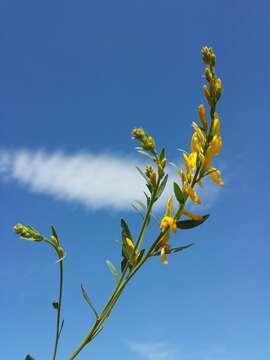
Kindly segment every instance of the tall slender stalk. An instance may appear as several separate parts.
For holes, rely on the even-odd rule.
[[[57,359],[56,358],[57,351],[58,345],[59,340],[61,331],[60,327],[61,315],[62,296],[63,282],[63,262],[61,259],[59,262],[59,291],[57,307],[57,311],[56,330],[55,341],[54,345],[53,354],[53,360]]]

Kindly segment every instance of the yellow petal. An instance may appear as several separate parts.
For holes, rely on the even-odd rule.
[[[162,247],[160,255],[160,257],[164,265],[167,265],[168,264],[168,260],[166,256],[166,252],[164,247]]]
[[[126,242],[128,246],[132,253],[133,251],[134,253],[135,247],[133,243],[132,240],[126,237]]]
[[[173,200],[171,194],[168,199],[167,204],[166,216],[171,216],[172,214],[173,204]]]
[[[191,199],[194,203],[194,204],[198,205],[202,203],[201,202],[196,192],[193,188],[189,187],[185,189],[187,190],[186,191]]]
[[[207,126],[206,114],[205,109],[203,104],[201,104],[198,109],[199,114],[200,118],[200,120],[205,131],[207,130],[208,124]]]
[[[219,170],[215,168],[211,168],[210,170],[211,172],[209,174],[212,180],[216,183],[221,186],[224,186],[224,182],[222,178],[221,179],[221,174],[220,170]]]
[[[202,131],[198,125],[193,121],[192,124],[192,126],[199,137],[202,144],[203,145],[204,145],[206,140],[204,135]]]
[[[189,157],[185,154],[187,153],[183,153],[184,163],[185,161],[186,174],[189,179],[190,176],[190,164]]]
[[[189,156],[189,161],[191,166],[193,170],[195,170],[197,163],[197,152],[191,152],[191,154]]]
[[[218,135],[219,137],[220,131],[220,122],[218,117],[216,113],[215,112],[215,116],[213,121],[212,130],[214,135]]]
[[[191,218],[192,220],[197,221],[202,220],[203,218],[202,216],[193,214],[192,212],[185,210],[182,211],[183,215],[187,215],[186,216]]]

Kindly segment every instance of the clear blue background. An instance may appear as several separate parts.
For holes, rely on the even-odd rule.
[[[195,241],[197,246],[172,258],[167,268],[158,261],[152,261],[138,274],[121,299],[101,336],[81,354],[80,359],[139,359],[139,355],[129,349],[128,342],[169,342],[185,354],[184,360],[189,359],[190,354],[197,353],[196,360],[207,359],[199,356],[200,351],[224,350],[221,360],[265,360],[270,357],[269,224],[269,67],[270,61],[269,38],[269,5],[267,1],[195,1],[189,2],[168,0],[164,1],[34,1],[2,0],[0,4],[0,94],[1,150],[29,149],[34,151],[41,148],[51,151],[62,149],[70,153],[78,151],[133,153],[134,144],[130,139],[130,131],[135,126],[143,126],[155,136],[160,144],[165,144],[171,157],[175,156],[177,147],[187,147],[190,134],[190,124],[203,97],[201,89],[203,68],[199,49],[205,45],[213,46],[218,58],[217,70],[223,80],[224,94],[219,109],[221,115],[224,146],[221,157],[226,185],[210,210],[212,217],[201,228],[177,236],[187,241]],[[28,351],[39,360],[50,360],[54,334],[55,314],[50,304],[57,294],[57,269],[54,265],[54,255],[45,245],[22,242],[10,231],[15,222],[30,223],[44,232],[48,232],[50,224],[55,223],[67,251],[64,305],[65,325],[58,359],[66,359],[85,333],[93,319],[80,294],[80,281],[84,283],[96,304],[101,308],[113,287],[113,280],[105,264],[106,259],[118,260],[118,249],[114,242],[119,236],[119,218],[125,214],[134,230],[139,222],[134,214],[107,210],[93,211],[43,195],[32,194],[13,182],[1,181],[0,318],[0,360],[22,360]]]

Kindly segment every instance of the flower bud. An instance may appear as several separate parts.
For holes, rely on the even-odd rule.
[[[163,170],[164,169],[165,169],[167,161],[166,158],[163,158],[160,164]]]
[[[204,94],[209,104],[210,106],[211,104],[211,98],[208,87],[205,85],[203,86]]]
[[[151,177],[151,182],[154,187],[156,186],[156,173],[154,172],[152,172]]]
[[[145,134],[145,132],[143,128],[135,128],[132,132],[132,138],[142,140],[144,138]]]
[[[148,165],[146,167],[146,176],[150,179],[152,174],[154,171],[152,166]]]
[[[203,104],[201,104],[198,109],[200,120],[202,124],[204,130],[207,131],[208,125],[207,126],[206,114],[205,109]]]
[[[143,149],[148,150],[155,150],[156,147],[154,139],[150,136],[147,136],[146,140],[142,142],[142,145]]]
[[[216,93],[217,99],[219,99],[222,93],[222,82],[220,78],[219,77],[216,81]]]
[[[212,75],[210,70],[209,67],[206,67],[205,72],[205,76],[208,82],[210,82],[212,78]]]
[[[25,226],[21,224],[16,224],[13,229],[14,229],[15,232],[23,238],[35,241],[41,241],[43,240],[43,236],[36,230],[30,226]]]
[[[51,242],[56,246],[58,246],[58,242],[55,236],[53,234],[51,237]]]
[[[64,249],[62,247],[58,247],[57,250],[58,255],[60,259],[63,258],[64,254]]]

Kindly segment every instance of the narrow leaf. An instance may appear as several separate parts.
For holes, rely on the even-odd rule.
[[[146,151],[142,150],[138,150],[139,153],[149,158],[153,161],[154,161],[154,158],[151,154]]]
[[[160,154],[159,160],[162,161],[165,157],[165,148],[163,147]]]
[[[201,220],[181,220],[176,222],[178,228],[183,229],[190,229],[200,225],[206,221],[209,217],[211,215],[207,214],[209,215],[204,215]]]
[[[133,203],[131,206],[135,209],[135,210],[142,218],[143,220],[144,218],[144,213],[136,206],[137,205]]]
[[[109,260],[107,260],[106,263],[112,273],[114,277],[116,282],[120,281],[119,280],[118,272],[117,271],[115,267],[111,261]]]
[[[82,294],[84,298],[94,313],[97,319],[99,316],[96,310],[89,297],[87,292],[86,291],[83,286],[83,284],[81,284],[81,286]]]
[[[128,237],[129,239],[133,240],[132,237],[130,230],[127,224],[123,218],[120,220],[120,224],[122,229],[122,236],[126,237],[124,238]]]
[[[171,165],[177,174],[179,174],[179,169],[176,164],[175,164],[172,162],[168,163]]]
[[[180,247],[174,248],[169,249],[171,250],[166,251],[166,254],[171,254],[179,252],[184,250],[194,245],[194,243],[191,243]],[[153,256],[159,256],[161,252],[162,251],[158,251],[154,253]]]
[[[173,184],[174,190],[174,191],[176,198],[180,204],[184,204],[185,200],[185,197],[182,191],[179,186],[175,181]]]
[[[157,192],[156,200],[161,196],[166,186],[168,178],[168,174],[166,174],[166,175],[162,181]]]

